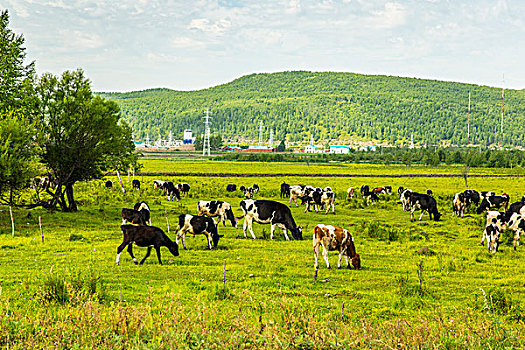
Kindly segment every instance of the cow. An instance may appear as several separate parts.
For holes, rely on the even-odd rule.
[[[320,188],[315,188],[312,190],[308,189],[303,192],[305,193],[301,198],[300,196],[301,201],[301,205],[306,204],[305,209],[305,213],[309,211],[310,211],[310,206],[313,205],[317,213],[321,204],[321,199],[323,192],[324,191]]]
[[[132,188],[135,189],[140,190],[140,181],[135,179],[133,180],[132,181]]]
[[[517,246],[519,246],[519,241],[520,235],[525,235],[525,219],[521,215],[517,213],[513,213],[508,222],[508,228],[513,230],[514,231],[514,235],[513,244],[514,250],[517,250]]]
[[[255,184],[252,186],[254,194],[257,194],[259,192],[259,188],[260,189],[258,184]]]
[[[139,211],[134,209],[124,208],[123,208],[121,212],[122,221],[122,225],[129,223],[136,225],[146,225],[147,223],[145,218],[143,214]]]
[[[188,195],[190,188],[189,184],[187,183],[179,183],[174,186],[179,190],[180,195],[184,196]]]
[[[364,185],[361,189],[361,193],[364,199],[366,199],[367,205],[371,204],[370,203],[370,201],[375,202],[379,201],[379,198],[376,193],[372,192],[369,191],[369,187],[366,185]]]
[[[525,216],[525,202],[523,201],[519,201],[521,202],[516,202],[511,204],[507,210],[506,210],[504,215],[505,217],[505,221],[508,222],[513,213],[517,213],[521,215],[521,216]]]
[[[107,180],[109,181],[106,181],[105,186],[106,188],[111,189],[113,186],[113,182],[111,180]]]
[[[377,187],[372,190],[373,193],[378,194],[391,194],[391,186],[384,186],[382,187]]]
[[[410,196],[410,200],[409,205],[411,209],[411,213],[410,217],[412,222],[415,221],[414,212],[417,210],[421,210],[421,214],[418,221],[421,221],[424,213],[426,210],[429,214],[431,220],[432,219],[435,221],[439,221],[441,214],[438,212],[436,200],[432,197],[426,194],[422,194],[414,192],[412,192]]]
[[[307,185],[306,186],[302,185],[293,185],[295,186],[290,186],[290,195],[289,206],[291,206],[292,199],[295,203],[296,207],[298,207],[297,199],[307,194],[311,191],[315,190],[315,188],[311,186]]]
[[[237,188],[235,184],[228,184],[226,188],[226,191],[229,192],[235,192]]]
[[[509,205],[510,197],[508,194],[505,193],[501,196],[494,196],[494,195],[486,197],[482,200],[479,206],[476,211],[478,213],[476,214],[480,214],[484,211],[493,208],[499,208],[503,206],[505,210],[507,210]]]
[[[142,215],[144,219],[144,222],[149,223],[150,227],[151,225],[151,218],[150,209],[147,203],[143,201],[142,202],[136,203],[134,206],[134,210],[139,211]]]
[[[160,189],[158,190],[163,190],[164,185],[165,181],[159,180],[154,180],[153,185],[155,190]]]
[[[354,198],[355,194],[355,188],[351,187],[347,189],[347,199],[350,200]]]
[[[322,254],[328,269],[331,269],[328,258],[328,251],[335,250],[339,251],[338,268],[341,269],[341,261],[343,256],[345,257],[348,269],[351,269],[349,258],[354,269],[361,269],[361,265],[360,256],[356,252],[354,241],[352,235],[345,229],[340,227],[329,225],[319,224],[314,227],[313,241],[314,259],[314,266],[317,276],[317,271],[319,268],[318,258],[319,252],[319,246],[323,246],[323,252]]]
[[[505,229],[507,223],[503,214],[498,211],[487,211],[486,222],[486,227],[483,232],[482,237],[481,244],[482,246],[485,239],[486,238],[487,238],[487,242],[490,242],[490,232],[486,230],[489,226],[493,226],[497,227],[498,231],[498,238],[499,236],[499,232],[500,232]],[[490,246],[489,248],[489,253],[490,251]]]
[[[403,189],[403,190],[400,195],[400,202],[401,202],[403,207],[403,211],[408,211],[410,207],[409,208],[410,203],[410,199],[413,192],[413,191],[407,188],[408,189]],[[402,189],[402,187],[399,188]]]
[[[281,198],[288,198],[286,197],[290,196],[290,185],[284,182],[281,185],[280,199]]]
[[[139,262],[142,265],[151,252],[151,248],[155,247],[159,263],[162,265],[160,250],[161,245],[167,247],[172,254],[176,257],[179,255],[178,248],[178,244],[172,241],[160,228],[152,226],[121,225],[121,229],[123,234],[123,242],[117,249],[116,264],[119,265],[119,261],[120,255],[124,248],[128,245],[128,251],[135,264],[139,264],[133,254],[132,247],[133,243],[140,247],[148,247],[147,252],[144,258]]]
[[[173,200],[173,198],[176,198],[177,202],[180,200],[180,192],[175,186],[172,182],[165,182],[163,185],[163,189],[165,197],[168,201]]]
[[[493,224],[489,224],[484,228],[481,244],[482,246],[485,239],[486,238],[487,240],[488,252],[492,254],[496,253],[498,249],[499,243],[500,233],[500,229],[497,225]]]
[[[309,194],[302,197],[301,196],[302,204],[306,203],[305,213],[309,211],[310,205],[314,205],[316,213],[318,213],[320,209],[323,209],[325,205],[327,208],[325,214],[332,208],[332,213],[335,214],[335,195],[333,191],[327,186],[324,190],[317,188],[313,191],[309,192]]]
[[[179,230],[176,236],[176,242],[178,243],[180,238],[182,240],[182,244],[184,249],[186,250],[185,241],[186,233],[190,233],[194,235],[199,234],[204,234],[207,238],[207,245],[210,250],[217,247],[219,240],[224,235],[219,235],[217,229],[217,224],[212,218],[203,216],[196,216],[188,214],[181,214],[179,217]]]
[[[202,216],[206,216],[213,217],[218,216],[222,222],[225,227],[225,220],[228,219],[233,227],[237,227],[237,221],[234,215],[229,203],[221,201],[202,201],[202,200],[198,202],[198,210],[197,215]]]
[[[360,192],[364,197],[364,193],[366,192],[370,192],[369,187],[368,185],[363,185],[360,190]]]
[[[243,214],[240,218],[244,217],[244,225],[243,225],[244,237],[247,238],[246,231],[248,228],[254,240],[256,238],[253,232],[253,221],[254,221],[260,224],[271,224],[271,230],[270,239],[273,239],[273,236],[276,226],[280,227],[283,231],[286,241],[290,240],[287,234],[288,229],[291,233],[293,238],[297,240],[302,240],[302,228],[297,226],[292,216],[291,211],[286,205],[275,201],[267,200],[261,200],[245,199],[240,202],[240,206]]]
[[[252,199],[255,192],[253,188],[251,187],[246,187],[244,190],[244,194],[245,198],[250,199]]]

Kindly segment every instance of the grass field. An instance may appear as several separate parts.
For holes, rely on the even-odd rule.
[[[189,196],[178,203],[165,201],[160,193],[151,189],[154,178],[137,174],[142,183],[142,191],[132,191],[125,175],[126,195],[119,188],[105,189],[102,181],[79,183],[75,188],[80,207],[79,213],[64,213],[39,210],[15,210],[16,233],[12,238],[9,214],[5,207],[0,213],[0,345],[5,348],[135,348],[158,349],[181,348],[456,348],[523,348],[525,344],[525,268],[522,262],[525,247],[513,251],[510,233],[505,233],[500,251],[492,256],[480,245],[483,217],[472,213],[461,219],[451,218],[451,201],[453,194],[465,188],[464,178],[390,178],[268,177],[260,178],[236,176],[217,178],[199,176],[161,179],[188,182],[192,188]],[[142,199],[151,204],[153,225],[167,231],[167,218],[170,226],[169,236],[174,239],[179,213],[196,213],[196,202],[201,199],[221,199],[230,202],[239,217],[241,193],[225,193],[226,184],[251,185],[255,182],[262,188],[255,198],[279,200],[279,186],[282,181],[332,187],[336,192],[336,216],[304,212],[304,207],[292,208],[295,220],[303,229],[304,241],[285,241],[278,228],[276,240],[268,240],[270,226],[254,224],[257,240],[243,238],[242,219],[237,228],[219,226],[219,233],[224,235],[215,251],[207,251],[204,236],[187,237],[187,250],[180,249],[180,257],[174,257],[162,247],[163,267],[152,253],[143,266],[135,266],[126,251],[122,253],[119,266],[115,265],[116,248],[122,242],[120,210]],[[315,165],[146,160],[143,172],[311,173],[402,174],[404,170],[411,173],[460,173],[459,168],[390,167],[343,164]],[[312,229],[319,222],[347,227],[355,238],[357,252],[361,255],[363,270],[327,269],[322,260],[317,280],[313,279]],[[380,203],[368,207],[359,199],[348,202],[344,198],[347,187],[359,187],[365,183],[372,187],[381,185],[402,186],[421,192],[432,189],[444,218],[438,222],[429,221],[426,214],[422,222],[410,223],[408,213],[402,211],[397,195],[383,197]],[[509,192],[512,202],[521,198],[525,191],[521,178],[468,178],[469,188]],[[331,266],[337,266],[337,252],[330,252]],[[140,258],[146,250],[135,246],[135,255]],[[43,222],[44,242],[40,235],[38,216]],[[429,254],[418,254],[421,247],[429,247]],[[491,170],[479,169],[481,174],[490,174]]]

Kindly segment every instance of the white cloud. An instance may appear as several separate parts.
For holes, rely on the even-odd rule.
[[[392,28],[400,26],[406,23],[406,7],[399,3],[387,2],[381,10],[372,11],[369,20],[370,25],[375,28]]]
[[[203,42],[193,39],[189,37],[176,37],[171,40],[171,46],[175,48],[194,48],[192,49],[199,48],[204,48],[205,44]]]
[[[213,22],[206,18],[201,18],[197,19],[193,19],[190,23],[188,29],[196,29],[206,33],[218,36],[223,35],[231,26],[231,22],[226,19],[220,19],[214,22]]]

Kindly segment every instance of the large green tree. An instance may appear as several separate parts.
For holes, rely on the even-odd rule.
[[[56,191],[48,190],[52,196],[50,205],[54,206],[58,204],[63,211],[76,211],[77,207],[74,197],[74,184],[78,181],[88,180],[101,177],[106,171],[118,169],[127,169],[132,163],[136,163],[137,156],[134,152],[134,146],[131,134],[131,128],[121,120],[118,104],[93,95],[89,82],[81,69],[74,71],[66,71],[59,77],[49,74],[44,74],[39,80],[36,89],[40,101],[39,108],[39,117],[42,122],[44,134],[43,151],[43,162],[49,168],[56,185]]]

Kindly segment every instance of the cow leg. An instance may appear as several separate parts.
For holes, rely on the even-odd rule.
[[[186,232],[181,228],[177,234],[176,237],[176,242],[178,245],[179,239],[182,239],[182,243],[183,247],[185,250],[187,249],[185,245],[185,240]]]
[[[225,213],[224,212],[221,216],[222,222],[224,227],[226,227],[225,223],[226,219],[225,217]]]
[[[521,231],[517,230],[516,229],[513,242],[513,246],[514,250],[517,250],[517,248],[519,245],[520,232]]]
[[[126,243],[125,241],[117,248],[116,265],[119,265],[119,261],[120,255],[123,250],[126,246],[128,244],[133,244],[130,242],[131,243]]]
[[[341,267],[341,263],[344,252],[344,250],[340,250],[339,252],[338,261],[338,269],[342,268]]]
[[[415,219],[414,212],[415,212],[415,208],[413,208],[410,213],[410,219],[412,223]]]
[[[482,237],[481,244],[483,247],[485,238],[487,239],[487,245],[489,241],[489,239],[487,235],[486,229],[485,229],[482,234]]]
[[[146,255],[144,257],[140,262],[140,265],[142,265],[146,259],[148,257],[149,257],[150,254],[152,249],[152,246],[149,246],[147,249]]]
[[[274,230],[275,232],[275,226],[276,226],[275,224],[271,224],[271,226],[270,239],[273,240]]]
[[[325,247],[325,244],[322,244],[323,248],[323,257],[326,263],[328,269],[331,269],[328,258],[328,249],[329,248]]]
[[[419,221],[421,221],[424,214],[425,210],[421,210],[421,214],[419,218]],[[429,211],[429,215],[432,215],[430,213]]]
[[[246,231],[247,228],[249,230],[251,234],[253,239],[257,239],[256,238],[253,232],[253,224],[252,219],[245,216],[245,219],[243,227],[244,231],[244,237],[247,238]]]
[[[161,256],[160,250],[160,246],[157,246],[155,247],[158,259],[160,265],[162,265]]]
[[[280,226],[282,230],[286,240],[288,241],[290,240],[288,235],[287,234],[287,229],[284,227],[280,225],[277,226]]]
[[[132,250],[133,245],[134,244],[130,243],[127,250],[130,255],[132,258],[135,264],[138,264],[138,260],[134,257],[133,252],[133,248]]]
[[[316,271],[319,269],[318,259],[319,251],[319,247],[320,243],[318,242],[317,241],[313,248],[314,250],[314,267]]]
[[[209,232],[205,232],[207,238],[208,248],[211,250],[213,250],[212,239],[211,234]]]

